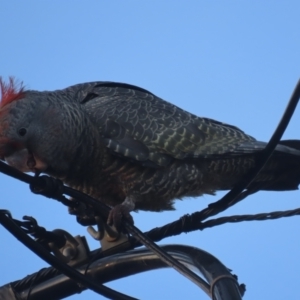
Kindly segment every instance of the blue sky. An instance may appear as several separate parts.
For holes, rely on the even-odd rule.
[[[12,75],[21,80],[29,89],[46,90],[58,89],[81,82],[102,80],[124,82],[138,85],[171,102],[197,115],[211,118],[237,126],[259,140],[267,141],[277,125],[300,74],[300,64],[299,1],[147,1],[7,1],[1,1],[0,20],[1,43],[0,52],[0,63],[1,75],[5,78]],[[299,216],[274,221],[252,222],[225,225],[166,239],[160,243],[186,244],[204,249],[217,257],[239,277],[240,282],[246,284],[247,290],[244,299],[299,299],[298,285],[300,264],[299,255],[300,244],[297,232],[300,225]],[[87,235],[86,229],[77,224],[72,216],[59,203],[31,194],[27,186],[1,174],[1,190],[0,207],[11,211],[14,217],[21,219],[24,214],[36,217],[40,224],[48,229],[64,228],[74,235]],[[206,299],[206,295],[191,283],[173,270],[165,270],[147,273],[110,283],[109,286],[140,299]],[[0,277],[0,285],[19,279],[48,265],[28,250],[0,227],[1,242],[0,255],[0,266],[3,271]],[[250,214],[299,208],[300,191],[279,193],[261,192],[246,199],[221,215]],[[222,193],[218,193],[216,197],[208,196],[176,202],[176,211],[160,213],[133,213],[136,226],[145,231],[178,219],[182,215],[203,209],[211,202],[221,197]],[[298,108],[283,138],[300,139],[299,127],[300,108]],[[85,292],[70,299],[100,299],[94,292]],[[88,236],[88,242],[93,250],[99,245]]]

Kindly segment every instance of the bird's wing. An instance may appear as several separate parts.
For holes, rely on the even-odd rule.
[[[197,117],[159,98],[147,91],[131,85],[106,82],[100,82],[90,86],[80,93],[80,102],[95,122],[106,146],[117,155],[146,164],[162,166],[167,165],[172,159],[197,158],[221,155],[226,154],[233,155],[241,143],[254,142],[254,139],[235,127],[209,119]],[[236,153],[240,153],[244,150],[240,148]]]

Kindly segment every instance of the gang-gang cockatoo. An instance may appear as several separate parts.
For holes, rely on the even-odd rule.
[[[258,155],[267,143],[257,141],[236,127],[206,118],[198,117],[181,109],[143,89],[132,85],[112,82],[91,82],[74,85],[61,90],[49,91],[28,90],[10,78],[9,82],[0,81],[1,91],[0,122],[0,157],[13,167],[25,172],[42,172],[60,179],[66,184],[108,204],[113,207],[108,223],[118,223],[122,214],[128,216],[130,211],[139,209],[153,211],[170,210],[175,199],[206,194],[212,194],[217,190],[229,190],[251,169],[256,165]],[[296,190],[300,181],[300,141],[290,140],[280,142],[267,165],[252,184],[263,190]]]

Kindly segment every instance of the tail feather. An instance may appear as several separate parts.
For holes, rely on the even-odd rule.
[[[283,145],[293,149],[299,150],[300,152],[300,140],[283,140],[278,143],[281,145]]]
[[[265,181],[261,188],[263,190],[284,191],[289,190],[297,190],[300,183],[300,140],[284,140],[279,143],[274,152],[270,160],[262,171],[258,176],[254,183],[260,183],[263,181]],[[270,180],[265,180],[268,178]]]

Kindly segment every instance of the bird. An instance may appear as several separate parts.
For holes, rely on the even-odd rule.
[[[234,126],[208,118],[199,117],[180,108],[144,89],[130,84],[105,81],[90,82],[73,85],[63,89],[51,91],[40,91],[27,89],[23,84],[11,76],[7,82],[0,76],[1,101],[0,106],[0,159],[23,172],[43,173],[62,180],[65,184],[109,205],[112,209],[107,220],[108,224],[120,224],[123,218],[133,221],[130,212],[141,210],[157,212],[174,209],[174,201],[188,197],[196,197],[206,194],[213,194],[220,190],[230,190],[250,171],[258,164],[260,154],[267,144],[257,140]],[[258,190],[284,191],[297,189],[300,182],[300,140],[284,140],[279,142],[270,159],[251,185]]]

